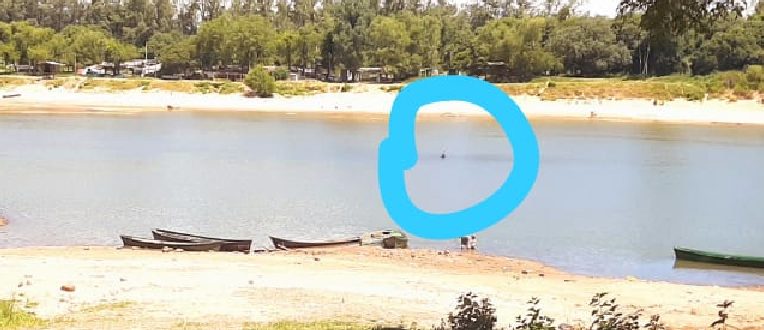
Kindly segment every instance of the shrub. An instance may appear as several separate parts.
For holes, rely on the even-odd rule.
[[[760,65],[750,65],[745,69],[746,78],[748,82],[751,86],[757,86],[764,82],[764,66]]]
[[[251,69],[244,79],[244,84],[251,89],[254,93],[260,97],[272,97],[275,89],[275,81],[273,77],[261,66],[256,67]]]
[[[647,79],[647,77],[643,75],[639,74],[641,75],[630,75],[625,78],[626,81],[642,81]]]
[[[526,316],[517,316],[516,321],[518,326],[514,327],[515,330],[556,330],[553,324],[554,320],[553,318],[541,315],[540,309],[538,306],[540,300],[535,297],[528,301],[529,305]]]
[[[725,88],[732,89],[741,84],[748,81],[746,75],[741,72],[737,71],[728,71],[726,72],[722,72],[717,75],[717,79],[721,80],[721,81]]]
[[[684,88],[682,96],[686,99],[692,101],[702,100],[705,99],[705,89],[696,85],[686,85],[682,87]]]
[[[746,86],[740,85],[739,85],[734,88],[734,95],[738,97],[740,99],[753,99],[753,91],[749,90]]]
[[[451,312],[448,316],[448,323],[441,325],[440,329],[463,330],[489,330],[493,329],[497,320],[495,313],[496,311],[488,298],[480,300],[476,294],[470,292],[460,296],[458,302],[455,313]]]
[[[275,80],[285,80],[288,78],[289,74],[289,72],[284,68],[278,68],[273,72],[273,76]]]
[[[219,93],[222,94],[228,94],[241,93],[243,90],[242,85],[241,85],[237,83],[229,82],[224,82],[219,88]]]
[[[606,293],[597,293],[591,300],[590,305],[592,308],[592,314],[593,320],[590,329],[597,330],[639,330],[640,326],[639,322],[640,310],[631,314],[624,314],[620,310],[615,298],[608,298]]]
[[[706,85],[706,89],[708,93],[715,94],[721,94],[725,91],[725,87],[722,81],[718,79],[711,79]]]
[[[727,325],[727,320],[729,316],[728,309],[735,301],[725,300],[724,302],[717,305],[717,308],[719,308],[718,313],[719,319],[710,324],[710,328],[717,328],[721,327],[722,329],[726,329]]]

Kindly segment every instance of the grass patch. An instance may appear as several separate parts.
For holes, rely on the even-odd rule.
[[[266,323],[246,323],[243,327],[244,330],[292,330],[301,329],[324,330],[365,330],[388,329],[401,329],[396,327],[379,327],[348,322],[327,321],[313,322],[302,322],[282,321],[284,322]]]
[[[535,95],[544,100],[577,99],[643,99],[665,101],[684,99],[695,101],[703,100],[707,97],[713,99],[755,99],[757,95],[761,95],[758,68],[753,68],[748,74],[738,71],[721,72],[706,76],[693,76],[677,75],[636,79],[632,77],[608,78],[586,78],[552,77],[539,78],[527,83],[515,83],[497,84],[497,86],[510,95]]]
[[[121,302],[101,304],[96,305],[92,306],[82,309],[82,312],[89,313],[95,313],[105,311],[112,311],[116,310],[125,309],[133,305],[135,303],[124,301],[126,302]]]
[[[13,329],[25,327],[32,327],[44,325],[44,321],[31,314],[21,310],[16,305],[16,301],[12,300],[0,300],[0,329]]]
[[[28,77],[8,76],[0,76],[0,88],[8,88],[20,86],[31,83],[34,81],[33,79]]]
[[[164,91],[175,92],[188,93],[192,93],[194,90],[194,83],[191,81],[167,81],[160,80],[156,81],[152,81],[149,87],[156,89]]]
[[[322,93],[327,92],[328,84],[322,82],[304,81],[295,82],[291,81],[277,81],[275,84],[275,94],[286,96],[290,96],[313,95]]]
[[[392,85],[390,86],[382,86],[381,88],[384,92],[391,93],[396,93],[400,91],[403,87],[403,85]]]
[[[56,78],[52,80],[50,80],[45,82],[45,86],[49,88],[58,88],[64,86],[65,82],[66,84],[66,79],[64,78]]]

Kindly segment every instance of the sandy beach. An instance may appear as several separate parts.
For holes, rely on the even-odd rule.
[[[609,292],[627,312],[641,310],[645,318],[657,313],[671,329],[705,329],[718,318],[716,304],[734,299],[728,323],[740,329],[764,329],[764,287],[734,288],[645,281],[632,278],[598,278],[569,274],[534,262],[451,251],[448,255],[428,250],[384,250],[374,247],[351,247],[328,250],[278,252],[251,254],[141,251],[111,247],[43,247],[35,248],[0,249],[0,299],[17,299],[21,307],[49,321],[48,329],[124,329],[127,323],[130,329],[239,329],[248,322],[339,320],[371,324],[406,325],[416,322],[427,329],[452,311],[460,294],[471,291],[490,299],[497,309],[498,326],[506,327],[526,311],[528,298],[539,297],[543,314],[553,317],[557,323],[588,325],[591,317],[590,300],[597,292]],[[22,94],[17,97],[0,99],[0,114],[93,114],[130,115],[153,112],[232,111],[325,115],[369,116],[385,118],[397,94],[377,90],[267,99],[248,98],[238,95],[172,93],[163,91],[83,92],[63,88],[51,89],[35,84],[2,90],[2,94]],[[650,100],[576,100],[543,101],[534,96],[513,97],[529,118],[687,123],[698,124],[764,124],[764,105],[755,101],[672,101],[655,107]],[[465,102],[431,104],[420,111],[431,117],[489,117],[484,111]],[[61,291],[62,286],[74,288],[72,292]]]
[[[283,97],[279,96],[269,99],[248,98],[238,94],[223,95],[219,94],[192,94],[152,90],[148,91],[134,90],[116,92],[100,91],[80,91],[64,88],[49,89],[39,84],[31,84],[3,90],[3,94],[22,94],[17,97],[0,100],[0,113],[89,113],[132,114],[146,112],[189,111],[236,111],[279,112],[297,114],[318,114],[322,113],[356,115],[388,115],[397,94],[384,92],[378,88],[365,88],[363,92],[328,93],[306,96]],[[733,102],[719,100],[697,101],[676,100],[655,106],[651,100],[569,100],[543,101],[535,96],[522,95],[512,97],[528,118],[584,119],[599,120],[664,122],[708,124],[712,123],[735,124],[764,124],[764,104],[756,100],[745,100]],[[481,108],[465,102],[444,102],[426,106],[419,112],[423,115],[455,117],[464,116],[489,117]]]
[[[735,301],[728,324],[753,329],[764,327],[763,288],[732,288],[686,285],[628,279],[593,278],[569,274],[532,262],[467,253],[451,252],[447,255],[427,250],[384,250],[378,247],[350,247],[326,250],[277,252],[254,254],[171,252],[119,249],[112,247],[48,247],[0,250],[0,297],[15,297],[25,303],[27,310],[52,321],[48,327],[55,329],[118,329],[128,322],[131,329],[199,328],[240,329],[245,322],[343,320],[373,324],[409,325],[414,321],[429,328],[455,307],[456,299],[461,293],[470,291],[491,299],[497,309],[498,325],[507,326],[526,309],[526,301],[532,297],[540,298],[542,311],[560,323],[585,324],[590,318],[589,298],[597,292],[609,292],[629,312],[642,309],[645,315],[660,314],[664,322],[675,329],[706,328],[716,317],[716,304],[728,299]],[[63,285],[73,285],[75,292],[61,291]]]

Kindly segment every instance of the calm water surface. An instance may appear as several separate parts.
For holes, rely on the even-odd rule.
[[[0,247],[83,244],[119,245],[119,233],[148,236],[151,227],[165,227],[226,236],[252,237],[264,246],[268,235],[308,238],[340,237],[393,226],[381,203],[376,180],[377,145],[387,133],[386,121],[303,118],[299,116],[252,114],[171,114],[130,116],[86,116],[0,115],[0,211],[13,221],[0,230]],[[727,285],[764,285],[764,272],[717,269],[674,268],[673,245],[764,256],[764,128],[752,126],[696,126],[664,124],[631,124],[581,121],[537,121],[533,123],[540,142],[542,161],[538,183],[524,204],[506,220],[479,235],[479,248],[486,253],[534,259],[577,273],[620,277],[627,276],[691,283]],[[411,197],[420,207],[435,212],[449,212],[469,206],[496,190],[513,166],[511,150],[500,128],[490,121],[451,119],[417,124],[420,162],[407,176]],[[457,242],[413,240],[414,247],[458,248]],[[446,161],[438,158],[444,148],[448,154]]]

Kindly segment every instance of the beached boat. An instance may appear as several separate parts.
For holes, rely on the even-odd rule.
[[[406,235],[402,233],[392,233],[387,237],[383,238],[382,243],[383,248],[388,249],[408,249],[408,239]]]
[[[696,250],[680,247],[675,247],[674,249],[677,260],[681,260],[698,262],[719,264],[742,267],[764,268],[764,257],[743,256]]]
[[[287,249],[315,248],[354,244],[360,244],[362,238],[358,237],[354,237],[345,239],[335,240],[311,241],[298,241],[270,236],[269,236],[273,244],[276,248]]]
[[[361,245],[381,245],[384,238],[388,237],[395,233],[399,233],[399,231],[391,230],[380,230],[364,233],[361,237]]]
[[[187,251],[219,251],[222,243],[221,241],[186,242],[172,242],[160,240],[123,235],[119,235],[125,247],[137,247],[151,249],[161,249],[165,248],[180,249]]]
[[[209,240],[222,242],[220,249],[222,251],[231,251],[250,252],[252,243],[252,240],[219,238],[202,236],[188,233],[166,230],[157,228],[152,230],[152,234],[155,239],[176,242],[198,242],[209,241]]]

